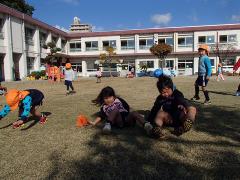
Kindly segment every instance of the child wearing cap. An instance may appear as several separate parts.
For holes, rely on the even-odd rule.
[[[180,135],[190,130],[195,120],[196,112],[196,108],[190,105],[184,97],[182,93],[174,87],[173,83],[170,77],[168,77],[163,75],[158,78],[157,87],[160,94],[157,98],[154,104],[148,117],[148,121],[153,125],[153,129],[149,129],[148,134],[154,137],[159,138],[164,138],[165,136],[163,132],[163,128],[167,126],[173,127],[174,129],[173,134]]]
[[[72,67],[70,63],[66,63],[65,68],[65,73],[64,71],[65,79],[65,84],[67,88],[67,92],[66,95],[70,94],[71,93],[75,93],[74,88],[72,84],[72,80],[73,81],[75,76],[74,75],[74,70],[73,72]],[[69,87],[70,87],[72,91],[69,91]]]
[[[37,111],[37,107],[42,105],[42,102],[44,98],[44,96],[42,92],[36,89],[30,89],[21,91],[19,90],[13,89],[9,91],[5,94],[7,105],[3,106],[5,107],[0,111],[0,119],[4,118],[5,116],[9,114],[10,111],[13,111],[19,108],[19,117],[17,121],[13,123],[13,128],[17,128],[23,124],[28,120],[29,113],[30,113],[34,116],[38,117],[40,119],[40,123],[42,124],[46,122],[46,118],[44,115]]]
[[[196,81],[195,82],[195,94],[193,98],[190,99],[193,100],[198,100],[200,99],[199,94],[199,86],[201,86],[205,97],[204,105],[206,105],[211,104],[210,97],[209,99],[209,94],[206,88],[206,87],[211,76],[212,70],[211,63],[209,57],[208,58],[209,52],[209,47],[206,45],[200,45],[198,49],[199,55],[200,56],[199,59],[198,73],[198,77]]]

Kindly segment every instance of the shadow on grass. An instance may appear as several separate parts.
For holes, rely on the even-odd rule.
[[[213,91],[209,90],[208,92],[210,93],[224,95],[235,96],[235,94],[233,93],[225,92],[217,91]]]
[[[142,130],[138,128],[125,128],[121,130],[117,130],[112,134],[108,136],[104,136],[100,133],[93,134],[91,140],[82,146],[87,146],[88,151],[84,158],[78,159],[65,159],[64,154],[61,150],[53,152],[50,157],[52,164],[52,168],[45,179],[189,179],[193,178],[198,179],[240,179],[240,156],[235,152],[228,149],[226,150],[222,147],[229,147],[236,148],[240,145],[238,143],[226,142],[222,140],[214,142],[210,142],[201,140],[197,141],[192,141],[174,137],[165,141],[172,147],[168,149],[162,149],[155,145],[157,141],[146,137]],[[212,106],[204,107],[197,105],[199,114],[194,130],[207,133],[211,135],[226,137],[235,140],[239,139],[239,113],[225,107],[216,107]],[[171,150],[180,156],[184,156],[183,150],[180,145],[185,145],[186,149],[196,146],[202,146],[207,147],[201,156],[199,153],[199,158],[207,161],[208,157],[213,159],[213,164],[209,167],[203,166],[197,162],[192,165],[192,160],[187,157],[182,157],[186,160],[182,160],[173,156]],[[217,148],[213,149],[207,149],[212,146],[222,146],[221,151]],[[148,111],[139,111],[141,114],[148,113]],[[212,154],[206,154],[211,150]]]

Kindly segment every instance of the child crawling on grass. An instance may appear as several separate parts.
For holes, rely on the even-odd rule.
[[[122,128],[126,126],[133,126],[137,122],[146,129],[150,124],[151,127],[150,123],[145,123],[144,119],[139,113],[135,112],[129,112],[130,108],[127,102],[123,99],[117,96],[116,95],[114,90],[112,87],[106,86],[108,87],[103,88],[97,98],[92,101],[95,105],[101,106],[99,115],[95,120],[94,122],[90,122],[90,124],[94,125],[98,124],[101,120],[106,120],[106,122],[103,128],[103,133],[107,133],[111,132],[111,127],[114,126],[120,128]]]
[[[159,91],[160,95],[157,98],[151,110],[148,120],[153,126],[153,127],[148,133],[157,138],[164,138],[163,127],[169,126],[174,128],[174,132],[172,132],[176,135],[180,135],[190,130],[195,120],[196,112],[196,108],[190,105],[184,97],[182,93],[174,87],[172,80],[172,79],[166,76],[160,76],[157,83],[157,87]]]
[[[0,112],[0,120],[6,116],[11,112],[9,111],[13,111],[19,108],[19,115],[18,120],[13,123],[13,128],[15,128],[19,127],[25,123],[28,119],[28,117],[30,113],[35,116],[39,118],[41,124],[45,123],[47,118],[43,115],[38,111],[37,112],[37,107],[42,105],[42,102],[44,98],[44,96],[42,92],[36,89],[30,89],[22,91],[14,89],[13,89],[4,93],[4,94],[6,98],[7,105],[5,105],[3,109]]]

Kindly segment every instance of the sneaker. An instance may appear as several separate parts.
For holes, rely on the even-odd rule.
[[[240,91],[237,91],[236,94],[236,96],[240,96]]]
[[[194,101],[196,100],[196,101],[201,99],[199,98],[201,97],[195,96],[192,98],[190,99]]]
[[[46,116],[42,115],[39,122],[41,124],[45,124],[47,120]]]
[[[111,124],[109,123],[105,123],[104,127],[103,128],[103,132],[106,133],[106,134],[111,132]]]
[[[69,92],[73,94],[77,92],[75,90],[71,90],[73,91],[71,91]]]
[[[210,105],[211,103],[211,101],[209,100],[205,100],[204,103],[204,105]]]
[[[146,131],[147,135],[151,135],[151,134],[153,127],[150,122],[146,122],[144,125],[144,130]]]

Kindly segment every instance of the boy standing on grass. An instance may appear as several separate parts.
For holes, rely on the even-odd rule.
[[[201,86],[205,97],[204,105],[208,105],[211,104],[208,91],[207,92],[206,87],[211,76],[212,71],[211,64],[209,57],[208,58],[209,53],[209,49],[208,45],[200,45],[198,49],[198,52],[200,56],[199,59],[198,76],[197,80],[195,82],[195,94],[193,98],[190,99],[193,100],[198,100],[200,99],[199,94],[199,86]]]

